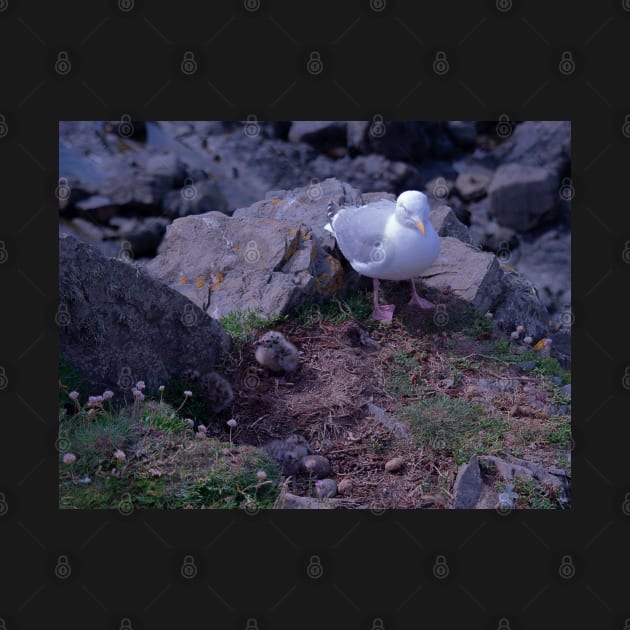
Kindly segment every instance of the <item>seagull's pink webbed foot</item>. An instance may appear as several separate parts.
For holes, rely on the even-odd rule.
[[[394,305],[379,305],[374,308],[372,315],[372,318],[377,321],[382,321],[391,322],[395,308]]]
[[[410,281],[412,289],[412,296],[410,300],[409,304],[416,304],[419,308],[427,310],[435,308],[435,305],[431,302],[419,296],[417,293],[414,281],[412,278]]]
[[[373,320],[380,321],[391,322],[395,308],[394,305],[380,305],[378,299],[378,293],[379,281],[375,277],[373,280],[374,289],[373,287],[373,302],[374,306],[372,316]]]

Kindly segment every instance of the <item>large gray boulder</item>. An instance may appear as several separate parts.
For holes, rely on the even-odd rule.
[[[306,297],[313,297],[318,289],[313,264],[317,252],[310,230],[270,218],[254,217],[229,217],[216,211],[204,214],[178,219],[168,228],[161,253],[147,265],[147,271],[153,276],[183,294],[213,317],[220,318],[233,311],[257,310],[264,316],[281,315],[289,312]]]
[[[186,178],[184,188],[172,190],[166,194],[163,200],[163,214],[171,218],[213,211],[219,211],[229,214],[230,210],[217,182],[213,179],[195,181],[191,178]]]
[[[333,178],[327,178],[323,180],[314,180],[308,185],[288,190],[272,190],[265,195],[263,200],[246,207],[237,209],[233,214],[233,218],[267,218],[297,226],[302,224],[312,231],[313,236],[327,249],[331,250],[334,246],[334,237],[324,227],[328,221],[328,205],[330,201],[340,204],[344,202],[349,205],[355,204],[360,198],[360,190],[344,180],[340,180]],[[368,201],[373,198],[364,193],[362,201]],[[383,193],[379,193],[379,198],[387,196]]]
[[[498,164],[519,163],[525,165],[543,167],[558,176],[566,169],[570,162],[571,148],[571,121],[526,121],[516,127],[513,133],[492,152],[492,159]]]
[[[331,178],[296,189],[271,191],[262,200],[235,211],[232,216],[214,212],[177,219],[168,229],[159,254],[145,267],[150,274],[184,295],[213,317],[222,317],[233,311],[258,310],[263,317],[289,313],[303,303],[323,301],[343,291],[356,280],[356,274],[339,252],[331,234],[325,230],[329,201],[344,204],[366,203],[382,199],[396,200],[392,193],[376,192],[360,194],[358,190],[349,184]],[[500,304],[507,319],[523,315],[523,304],[515,287],[503,281],[503,272],[495,255],[471,247],[468,230],[444,203],[431,210],[430,217],[441,238],[441,251],[437,261],[421,276],[426,285],[441,290],[449,288],[455,296],[485,312]],[[531,327],[532,331],[541,332],[548,318],[535,293],[531,298],[536,303],[526,312],[542,316],[539,325]]]
[[[497,170],[489,186],[488,191],[490,207],[489,212],[500,224],[518,231],[527,231],[537,227],[554,215],[558,208],[559,196],[558,192],[559,188],[557,176],[548,168],[517,163],[511,163],[500,166]]]
[[[564,308],[570,307],[571,303],[571,233],[567,230],[550,229],[535,239],[524,239],[519,248],[522,253],[517,265],[520,272],[535,284],[539,291],[541,300],[551,313],[562,313]]]
[[[456,238],[466,244],[471,244],[471,239],[468,228],[458,219],[454,211],[448,205],[441,204],[434,209],[432,209],[429,216],[432,223],[439,236],[443,237],[450,236]]]
[[[412,168],[405,162],[391,160],[374,152],[367,155],[359,155],[353,158],[346,156],[341,159],[331,159],[324,155],[319,155],[309,163],[304,172],[306,179],[322,181],[328,178],[335,178],[348,183],[362,191],[397,190],[407,180],[412,172]]]
[[[472,456],[469,462],[460,466],[453,490],[453,508],[458,509],[499,509],[507,512],[514,507],[514,500],[520,496],[513,491],[515,481],[524,481],[534,484],[544,491],[552,489],[559,504],[567,505],[570,501],[569,490],[569,477],[564,470],[553,468],[546,468],[532,461],[524,460],[507,454],[504,459],[494,456]],[[496,477],[500,479],[505,489],[500,494],[496,488]]]
[[[218,356],[229,347],[229,337],[217,322],[183,296],[150,277],[145,272],[121,260],[104,258],[94,247],[69,236],[59,238],[59,307],[57,318],[60,329],[60,353],[75,366],[97,394],[108,388],[115,392],[128,391],[139,380],[143,380],[150,391],[167,384],[171,378],[179,378],[193,372],[201,377],[212,373]]]
[[[537,340],[545,336],[549,329],[549,313],[542,301],[536,287],[524,276],[520,274],[515,270],[507,270],[502,273],[499,285],[500,293],[493,307],[494,321],[499,328],[506,332],[510,332],[520,325],[525,327],[525,334]]]
[[[455,296],[471,304],[483,313],[489,310],[501,293],[501,282],[502,273],[497,258],[492,254],[480,251],[454,237],[442,237],[439,256],[432,266],[423,273],[421,277],[426,285],[438,289],[450,289]]]

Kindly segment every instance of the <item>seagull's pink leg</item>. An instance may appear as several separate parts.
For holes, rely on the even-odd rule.
[[[384,321],[391,322],[394,311],[394,305],[380,305],[378,297],[379,280],[377,278],[373,278],[373,301],[374,307],[372,315],[373,319],[377,321]]]
[[[412,296],[409,304],[413,304],[417,305],[420,309],[430,309],[435,308],[434,304],[418,295],[416,289],[415,284],[413,279],[410,279],[411,286],[412,290]]]

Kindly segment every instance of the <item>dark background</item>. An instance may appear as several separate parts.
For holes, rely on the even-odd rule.
[[[0,628],[260,628],[416,628],[420,626],[502,628],[629,627],[630,483],[627,430],[630,387],[630,355],[625,296],[630,270],[630,218],[626,201],[630,146],[630,25],[630,2],[521,2],[514,0],[426,3],[379,0],[364,2],[294,2],[275,0],[157,5],[147,0],[42,3],[0,0],[0,154],[2,190],[0,221],[1,342],[0,368]],[[553,119],[573,121],[573,383],[573,510],[562,512],[457,512],[447,511],[299,513],[137,512],[78,513],[57,511],[57,334],[56,325],[58,120],[144,119],[245,120],[252,112],[260,119],[385,119],[440,120]],[[192,76],[180,70],[185,51],[192,51],[198,67]],[[437,52],[445,52],[449,71],[439,77],[432,70]],[[184,555],[193,555],[197,572],[191,580],[182,576]],[[319,52],[321,72],[314,76],[306,69],[313,50]],[[71,66],[64,76],[54,69],[64,51]],[[449,568],[444,580],[433,569],[440,554]],[[318,555],[321,571],[306,571]],[[569,74],[559,71],[570,52]]]

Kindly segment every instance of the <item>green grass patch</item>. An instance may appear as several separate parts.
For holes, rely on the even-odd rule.
[[[168,433],[183,433],[187,431],[191,431],[190,425],[182,418],[172,413],[148,412],[150,413],[143,413],[140,420],[144,425],[161,432]]]
[[[492,342],[489,347],[488,355],[498,360],[509,363],[513,363],[535,359],[536,355],[533,352],[527,351],[521,353],[517,352],[515,345],[508,339],[501,338]]]
[[[384,384],[386,392],[397,397],[414,397],[418,395],[418,384],[414,385],[410,379],[413,373],[419,373],[419,364],[418,360],[411,351],[403,350],[398,350],[393,354],[391,372],[386,379]]]
[[[467,336],[477,339],[478,338],[488,334],[492,329],[492,320],[487,317],[476,309],[471,309],[462,323],[461,332]]]
[[[557,377],[561,380],[561,385],[565,385],[571,382],[571,374],[561,366],[556,358],[546,358],[535,356],[537,366],[532,372],[548,378]]]
[[[109,469],[115,462],[113,455],[115,451],[119,449],[125,451],[133,441],[135,430],[134,425],[127,419],[119,415],[111,415],[107,413],[102,413],[93,418],[88,418],[83,414],[65,419],[60,426],[60,438],[65,447],[64,451],[77,455],[78,459],[72,466],[73,471],[77,476],[92,475],[101,467]],[[60,463],[61,469],[70,470],[70,466]]]
[[[552,491],[533,480],[514,479],[514,492],[519,495],[515,502],[515,507],[522,509],[557,509],[561,508]]]
[[[249,446],[235,448],[211,438],[197,436],[187,423],[168,406],[151,401],[147,401],[128,407],[115,414],[99,411],[96,416],[88,417],[85,411],[70,417],[61,411],[59,443],[63,445],[59,463],[60,507],[71,509],[112,509],[129,510],[137,508],[225,508],[246,507],[259,509],[273,507],[280,490],[280,476],[275,462],[260,450]],[[73,453],[77,460],[68,465],[61,460],[64,453]],[[117,461],[113,454],[119,449],[126,453],[123,461]],[[267,476],[260,480],[256,474],[263,470]]]
[[[458,465],[467,462],[474,454],[497,454],[501,451],[506,427],[504,419],[485,416],[482,406],[457,398],[453,398],[443,395],[437,395],[405,407],[399,412],[401,416],[409,421],[415,440],[419,447],[429,448],[437,455],[441,454],[453,458]]]
[[[572,435],[571,428],[571,420],[569,416],[561,416],[559,417],[553,417],[549,420],[551,425],[548,429],[546,438],[549,443],[560,446],[570,448]]]
[[[236,340],[241,342],[246,341],[249,336],[255,331],[261,329],[270,328],[279,323],[287,320],[287,315],[281,315],[269,318],[261,316],[261,309],[253,309],[249,308],[245,311],[232,311],[219,320],[222,327]]]
[[[375,324],[371,318],[373,307],[372,295],[364,290],[355,290],[342,299],[336,297],[322,305],[314,304],[307,304],[300,307],[294,315],[296,322],[307,328],[313,327],[323,322],[337,324],[342,323],[351,318],[368,323]]]
[[[276,465],[264,453],[250,447],[242,447],[237,458],[224,456],[216,459],[211,469],[200,471],[184,463],[180,474],[190,480],[178,493],[178,499],[186,508],[203,508],[226,509],[244,507],[255,509],[272,508],[278,494],[280,478]],[[264,471],[268,477],[261,483],[256,475],[258,471]],[[225,444],[215,443],[216,448],[227,446]]]
[[[563,368],[556,358],[551,357],[547,358],[530,349],[520,351],[509,339],[503,338],[494,341],[489,345],[488,355],[501,361],[508,363],[517,363],[531,361],[535,361],[536,365],[532,370],[532,374],[545,377],[549,379],[553,377],[559,377],[562,386],[571,382],[571,373]]]

